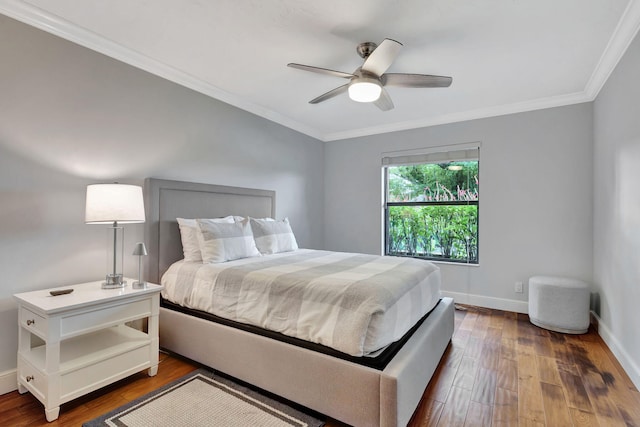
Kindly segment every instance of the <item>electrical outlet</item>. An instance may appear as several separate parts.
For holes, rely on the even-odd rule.
[[[519,281],[518,281],[516,282],[515,283],[515,292],[518,293],[523,293],[523,282]]]

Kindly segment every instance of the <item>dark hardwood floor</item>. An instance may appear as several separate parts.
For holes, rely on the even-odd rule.
[[[640,394],[596,332],[591,330],[585,335],[565,335],[543,330],[530,324],[526,315],[473,307],[456,310],[456,324],[454,336],[411,421],[409,426],[546,426],[550,427],[579,426],[640,426]],[[21,396],[17,391],[0,396],[0,426],[77,426],[147,393],[196,369],[198,365],[182,359],[161,354],[159,373],[154,378],[141,373],[61,406],[59,419],[51,423],[46,422],[42,405],[28,393]],[[339,427],[340,423],[328,419],[327,427]]]
[[[410,424],[414,426],[532,426],[562,427],[567,426],[640,426],[640,394],[601,338],[593,329],[583,335],[570,335],[551,332],[532,325],[526,315],[474,307],[460,307],[467,310],[456,310],[456,327],[452,341],[430,383]]]

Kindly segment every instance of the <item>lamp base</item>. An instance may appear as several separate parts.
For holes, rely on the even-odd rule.
[[[136,281],[132,283],[132,288],[137,289],[146,289],[147,287],[147,283],[143,281]]]
[[[114,289],[123,288],[126,286],[126,282],[123,278],[122,274],[108,274],[106,277],[106,281],[102,283],[102,289]]]

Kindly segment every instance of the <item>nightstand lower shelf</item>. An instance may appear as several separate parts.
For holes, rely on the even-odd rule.
[[[56,372],[45,372],[46,345],[35,347],[27,355],[19,354],[19,362],[20,382],[46,406],[47,387],[53,382],[58,382],[59,397],[58,404],[64,403],[142,370],[151,367],[150,360],[151,343],[147,335],[124,325],[121,325],[61,342],[60,355],[60,370]]]

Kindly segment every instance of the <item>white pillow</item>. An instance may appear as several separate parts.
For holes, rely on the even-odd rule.
[[[202,258],[200,248],[200,244],[198,235],[199,231],[197,223],[195,219],[191,219],[177,218],[180,231],[184,257],[184,261],[202,262]],[[212,219],[211,221],[223,223],[234,223],[234,216],[226,216],[228,217]]]
[[[258,219],[250,218],[250,222],[257,248],[263,254],[272,254],[297,250],[298,246],[296,240],[289,223],[288,217],[281,221],[276,221],[272,219]]]
[[[239,222],[245,220],[245,219],[249,219],[251,217],[247,217],[235,216],[234,217],[235,222]],[[275,221],[275,219],[267,217],[263,218],[259,218],[262,220],[271,221]],[[258,218],[253,218],[256,219]]]
[[[261,255],[256,247],[250,225],[248,220],[232,223],[220,223],[204,219],[197,219],[200,235],[202,239],[200,248],[202,257],[204,263],[219,263],[242,258],[253,257]]]

